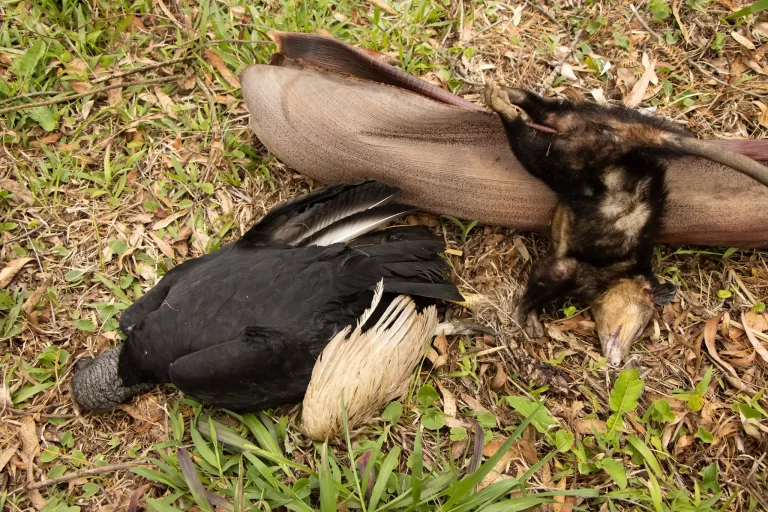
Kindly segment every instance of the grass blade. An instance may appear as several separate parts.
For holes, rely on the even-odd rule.
[[[444,506],[444,510],[450,510],[461,502],[482,480],[491,471],[495,465],[510,448],[515,441],[519,438],[522,432],[533,419],[535,415],[543,406],[540,403],[521,423],[497,452],[492,456],[475,472],[453,485],[445,491],[450,497]]]
[[[413,453],[412,474],[412,495],[415,504],[420,502],[423,483],[423,462],[422,439],[423,426],[421,424],[417,430]]]
[[[401,447],[395,446],[386,456],[380,467],[380,473],[373,490],[369,503],[369,510],[376,510],[376,507],[386,487],[390,475],[398,463],[398,459],[401,451]]]
[[[440,474],[436,477],[429,479],[423,487],[421,501],[416,505],[421,505],[447,488],[451,483],[455,481],[456,476],[456,472],[450,470]],[[414,502],[410,489],[403,494],[392,500],[379,510],[390,510],[396,508],[400,508],[411,507]]]
[[[663,474],[659,462],[645,443],[635,435],[630,435],[625,438],[642,456],[650,469],[660,478],[663,478]]]
[[[725,19],[734,19],[758,13],[764,10],[768,9],[768,0],[758,0],[752,4],[737,11],[725,17]]]
[[[206,496],[205,489],[200,479],[194,464],[188,451],[181,447],[177,452],[177,456],[178,464],[191,495],[198,506],[204,512],[213,512],[213,507]]]
[[[321,467],[319,473],[320,498],[321,512],[334,512],[336,509],[337,499],[337,495],[334,484],[327,457],[328,447],[327,441],[322,444],[321,463]]]
[[[486,508],[482,508],[482,512],[513,512],[527,510],[538,505],[549,503],[554,503],[554,499],[535,496],[530,496],[528,497],[520,497],[498,502]]]

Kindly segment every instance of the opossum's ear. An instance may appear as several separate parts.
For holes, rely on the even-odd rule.
[[[675,297],[677,290],[677,286],[670,283],[656,284],[653,288],[644,291],[655,304],[662,306],[668,305]]]

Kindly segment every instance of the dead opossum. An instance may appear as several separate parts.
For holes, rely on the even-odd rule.
[[[604,355],[618,365],[651,317],[653,304],[666,305],[675,297],[676,286],[659,282],[652,269],[653,246],[662,225],[667,195],[665,184],[665,159],[687,154],[701,156],[724,164],[768,186],[768,169],[746,157],[696,139],[663,119],[651,117],[630,109],[604,107],[590,103],[548,99],[531,92],[490,83],[486,89],[486,104],[501,116],[513,153],[526,170],[543,181],[558,195],[559,203],[552,222],[553,253],[532,266],[526,290],[516,313],[517,320],[531,337],[544,335],[538,312],[548,301],[567,295],[581,302],[593,303]],[[533,122],[525,122],[515,111],[513,105],[520,107]]]

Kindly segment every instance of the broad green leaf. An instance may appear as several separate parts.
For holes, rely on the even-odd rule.
[[[718,32],[715,39],[709,47],[715,50],[722,50],[725,46],[725,41],[728,36],[722,32]]]
[[[430,407],[424,413],[421,418],[421,423],[427,428],[431,430],[438,430],[445,425],[445,418],[443,413],[434,408]]]
[[[648,408],[642,419],[643,423],[647,422],[649,418],[659,423],[667,423],[675,419],[675,415],[671,411],[670,406],[668,401],[664,399],[657,399]]]
[[[463,440],[467,438],[467,433],[465,427],[453,427],[450,431],[450,441],[459,441]]]
[[[41,462],[46,463],[51,462],[56,459],[60,456],[61,452],[59,447],[54,445],[50,445],[45,448],[41,452],[39,457]]]
[[[600,465],[613,479],[622,490],[626,488],[627,484],[627,479],[626,468],[620,461],[610,458],[601,460]]]
[[[64,277],[67,282],[73,282],[77,281],[82,278],[85,272],[82,270],[70,270],[70,271],[66,273]]]
[[[718,467],[716,462],[713,462],[698,474],[702,477],[702,489],[711,491],[715,493],[720,493],[721,491],[718,480]]]
[[[480,426],[484,428],[492,428],[496,427],[497,423],[497,418],[492,413],[485,411],[476,414],[476,419]]]
[[[555,444],[558,452],[565,453],[569,451],[573,445],[575,438],[571,432],[561,429],[555,432]]]
[[[558,425],[557,421],[552,417],[544,407],[524,397],[514,396],[506,396],[506,402],[525,418],[530,418],[531,422],[540,433],[546,433],[553,427]]]
[[[431,385],[425,384],[419,390],[417,395],[417,399],[421,405],[425,406],[429,406],[439,399],[439,396],[436,390]]]
[[[57,121],[52,110],[49,107],[41,106],[27,111],[28,115],[39,124],[44,130],[49,132],[55,130],[57,127]]]
[[[653,16],[654,21],[660,21],[664,20],[669,17],[672,13],[671,9],[667,4],[665,0],[649,0],[648,5],[649,10]]]
[[[81,319],[76,322],[75,325],[79,330],[86,332],[93,332],[96,328],[95,324],[89,319]]]
[[[622,34],[618,33],[614,33],[614,43],[617,47],[622,48],[626,50],[630,50],[630,41],[628,37]]]
[[[108,245],[115,254],[122,255],[127,251],[128,247],[123,241],[119,240],[111,240]]]
[[[694,434],[694,438],[699,439],[705,443],[710,444],[713,442],[714,438],[712,434],[703,428],[699,427],[697,432]]]
[[[83,490],[82,497],[88,497],[93,496],[101,489],[100,485],[94,482],[88,482],[82,486],[82,492]]]
[[[643,392],[644,386],[644,381],[638,378],[638,369],[629,370],[625,369],[621,373],[615,382],[610,397],[609,404],[612,410],[620,414],[624,414],[633,410],[637,407],[639,399]]]
[[[392,402],[387,405],[381,416],[384,421],[388,421],[394,424],[398,422],[402,414],[402,404],[399,402]]]
[[[31,47],[25,52],[23,57],[18,61],[18,65],[13,67],[15,71],[22,75],[27,75],[33,72],[36,68],[40,60],[46,52],[46,44],[45,39],[36,37]]]

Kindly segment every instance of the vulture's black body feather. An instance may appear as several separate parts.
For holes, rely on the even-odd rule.
[[[100,358],[85,362],[76,372],[72,382],[76,400],[84,409],[105,409],[152,385],[173,382],[184,392],[212,404],[236,410],[256,410],[302,401],[316,360],[330,339],[346,326],[352,326],[371,303],[376,284],[383,279],[384,296],[376,312],[383,311],[396,294],[410,294],[420,306],[434,303],[436,299],[463,300],[447,276],[447,266],[438,254],[445,249],[443,241],[423,227],[397,227],[360,235],[412,209],[407,206],[388,203],[399,190],[373,182],[358,185],[327,187],[277,206],[236,242],[207,255],[182,263],[167,273],[157,285],[125,311],[120,320],[120,329],[129,336],[124,345],[101,357],[116,362],[118,384],[101,382],[104,370],[91,368]],[[342,240],[325,246],[312,245],[320,233],[326,241]]]

